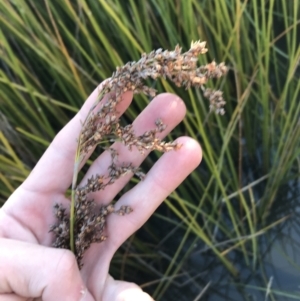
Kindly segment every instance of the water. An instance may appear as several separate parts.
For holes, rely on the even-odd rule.
[[[256,255],[251,254],[252,246],[250,240],[246,245],[249,262],[245,261],[244,254],[240,252],[240,248],[231,251],[226,256],[239,272],[239,278],[234,278],[212,251],[199,240],[195,242],[192,233],[187,240],[181,253],[178,257],[177,262],[182,263],[166,291],[159,299],[163,301],[175,300],[182,301],[196,301],[200,300],[211,301],[254,301],[258,300],[269,301],[285,301],[300,300],[300,183],[295,181],[280,190],[276,200],[273,205],[266,226],[277,222],[279,223],[257,238],[258,248]],[[156,258],[147,263],[160,271],[163,275],[170,263],[174,254],[178,247],[185,232],[178,227],[175,235],[174,233],[157,248],[157,254],[163,258],[158,263]],[[235,243],[224,241],[224,251]],[[152,294],[155,290],[155,286],[146,287],[145,290]],[[141,233],[141,239],[145,244],[145,233]],[[153,279],[147,279],[150,281],[156,279],[165,279],[158,275]],[[166,236],[172,229],[166,229]],[[165,231],[160,227],[156,227],[161,232]],[[161,219],[156,222],[161,224]],[[155,223],[155,217],[151,223]]]

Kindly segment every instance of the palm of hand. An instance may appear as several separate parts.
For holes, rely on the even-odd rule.
[[[106,234],[109,238],[101,244],[92,244],[91,248],[84,255],[84,265],[80,273],[84,284],[96,300],[115,300],[127,291],[131,300],[135,300],[133,295],[138,291],[142,294],[134,285],[114,280],[108,275],[110,261],[118,247],[149,218],[157,207],[182,181],[199,163],[201,159],[201,151],[198,144],[190,138],[182,137],[178,141],[183,144],[181,150],[164,154],[153,167],[145,179],[128,192],[117,202],[117,206],[128,205],[133,209],[132,213],[123,217],[112,215],[108,216]],[[53,236],[48,227],[56,222],[52,209],[55,203],[62,203],[67,209],[70,202],[65,196],[65,192],[71,183],[76,142],[81,126],[80,120],[83,120],[91,105],[95,101],[98,92],[96,88],[81,110],[74,118],[56,137],[29,177],[15,192],[9,199],[0,211],[0,237],[46,247],[50,247],[53,241]],[[162,137],[181,121],[185,114],[185,108],[183,102],[176,96],[169,94],[163,94],[156,97],[134,122],[135,130],[142,133],[146,130],[153,128],[154,121],[161,117],[168,126]],[[77,269],[76,262],[71,252],[41,247],[52,252],[59,251],[60,258],[53,268],[52,278],[63,274],[67,274]],[[131,175],[126,175],[115,183],[104,190],[93,195],[98,204],[107,204],[111,201],[130,179]],[[131,162],[137,167],[145,157],[141,155],[136,151],[128,151],[122,144],[116,144],[121,162]],[[105,152],[92,165],[83,181],[95,173],[103,174],[109,164],[109,154]],[[123,100],[118,109],[120,113],[124,112],[130,103],[133,94],[128,92],[124,94]],[[39,259],[34,257],[27,260],[39,263],[52,260],[43,253],[45,258]],[[46,283],[38,297],[43,297],[48,288]],[[151,300],[147,294],[139,295],[139,300]],[[14,288],[8,294],[24,296]],[[78,298],[83,287],[78,287]],[[20,260],[27,261],[20,254]],[[24,300],[22,299],[6,299],[10,300]],[[0,284],[0,297],[2,292]],[[46,293],[51,295],[51,291]]]

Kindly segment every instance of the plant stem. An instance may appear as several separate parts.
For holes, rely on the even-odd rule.
[[[74,231],[75,217],[75,208],[76,196],[75,191],[76,193],[76,187],[78,172],[80,161],[76,153],[76,160],[74,166],[74,170],[72,182],[72,191],[71,198],[70,217],[70,248],[71,250],[75,255]]]
[[[72,183],[71,203],[70,210],[70,250],[75,254],[74,230],[75,220],[75,211],[76,195],[77,177],[78,179],[79,168],[81,161],[81,157],[82,159],[80,152],[81,142],[80,140],[81,134],[85,124],[87,121],[90,114],[103,97],[105,91],[101,91],[103,92],[100,92],[97,100],[90,110],[88,115],[86,117],[81,129],[79,136],[78,141],[75,158]]]

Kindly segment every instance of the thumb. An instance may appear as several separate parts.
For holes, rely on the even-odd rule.
[[[0,300],[7,301],[27,300],[27,298],[40,298],[44,301],[64,300],[67,301],[96,301],[87,290],[79,272],[75,256],[69,250],[56,249],[14,240],[0,238]]]
[[[134,301],[154,301],[147,293],[143,292],[141,288],[137,285],[133,283],[123,281],[119,281],[115,280],[109,275],[106,281],[106,285],[105,289],[103,293],[103,301],[115,300]]]

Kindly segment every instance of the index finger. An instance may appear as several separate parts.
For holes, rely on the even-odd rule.
[[[64,193],[69,188],[72,181],[74,161],[77,147],[77,142],[81,129],[82,125],[91,108],[96,101],[99,93],[99,87],[97,87],[88,98],[80,110],[68,124],[59,132],[37,164],[29,176],[23,184],[24,189],[37,192],[50,192],[52,191]],[[122,95],[122,100],[116,107],[118,115],[122,115],[131,102],[133,94],[130,90]],[[106,95],[102,101],[104,103],[107,99]]]

